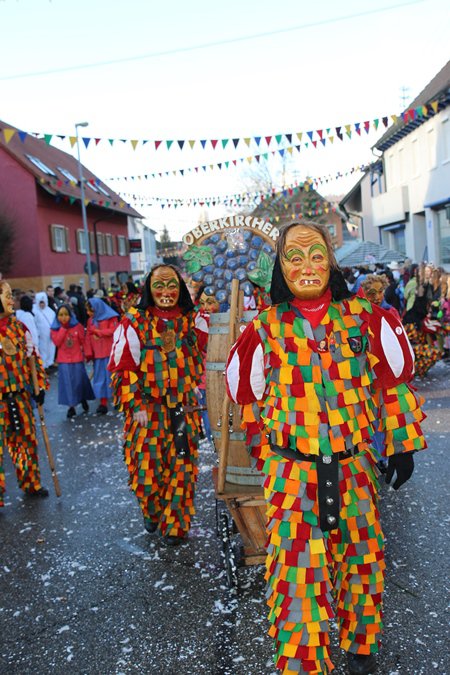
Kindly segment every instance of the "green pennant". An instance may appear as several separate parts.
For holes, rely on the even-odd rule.
[[[222,142],[222,147],[224,150],[229,141],[229,139],[222,139],[221,144]]]
[[[47,145],[49,145],[53,135],[51,134],[45,134],[44,137],[44,139]]]
[[[173,142],[173,140],[167,140],[166,143],[167,149],[171,149],[170,148]]]
[[[275,138],[278,145],[279,145],[282,139],[283,135],[281,134],[277,135],[276,134]]]
[[[113,146],[114,140],[115,139],[108,139],[111,146]]]

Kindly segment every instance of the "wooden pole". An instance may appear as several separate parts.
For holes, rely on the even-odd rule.
[[[41,425],[42,434],[50,468],[55,491],[57,497],[61,497],[61,491],[58,478],[55,467],[54,459],[52,454],[48,435],[44,416],[43,405],[38,403],[37,407]],[[35,395],[38,395],[40,390],[39,387],[37,375],[35,360],[34,356],[29,357],[29,362]]]
[[[231,403],[227,395],[225,395],[222,410],[222,427],[218,473],[218,494],[223,493],[226,479],[226,472],[228,459],[229,437],[230,430],[229,423],[229,415]],[[236,278],[232,280],[230,307],[228,343],[228,353],[236,340],[235,329],[239,311],[239,282]]]

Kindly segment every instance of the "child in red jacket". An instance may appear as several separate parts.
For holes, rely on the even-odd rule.
[[[112,398],[112,394],[110,382],[110,374],[107,368],[113,340],[113,335],[118,323],[118,314],[100,298],[92,297],[87,304],[87,310],[89,317],[87,327],[86,352],[86,358],[94,360],[94,367],[93,388],[96,398],[100,399],[100,404],[97,409],[97,413],[102,414],[106,414],[108,410],[108,399]]]
[[[69,305],[64,304],[58,309],[55,320],[51,326],[51,339],[57,348],[58,378],[58,404],[69,406],[67,413],[69,419],[76,415],[75,406],[81,402],[84,412],[88,412],[89,408],[87,401],[95,398],[86,370],[84,360],[84,348],[85,338],[84,327],[77,321]]]

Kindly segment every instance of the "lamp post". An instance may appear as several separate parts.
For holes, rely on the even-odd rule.
[[[91,266],[89,237],[87,219],[85,200],[85,194],[83,172],[80,156],[80,148],[78,130],[79,127],[88,127],[88,122],[75,123],[78,164],[78,169],[80,186],[81,200],[81,208],[85,243],[86,255],[86,262],[89,284],[89,288],[93,288],[92,270]]]

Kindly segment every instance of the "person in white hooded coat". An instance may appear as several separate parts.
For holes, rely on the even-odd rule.
[[[50,329],[55,317],[55,313],[48,305],[48,298],[46,292],[37,292],[35,298],[35,304],[32,306],[39,337],[39,351],[43,362],[44,368],[48,368],[54,364],[56,348],[51,339]]]

